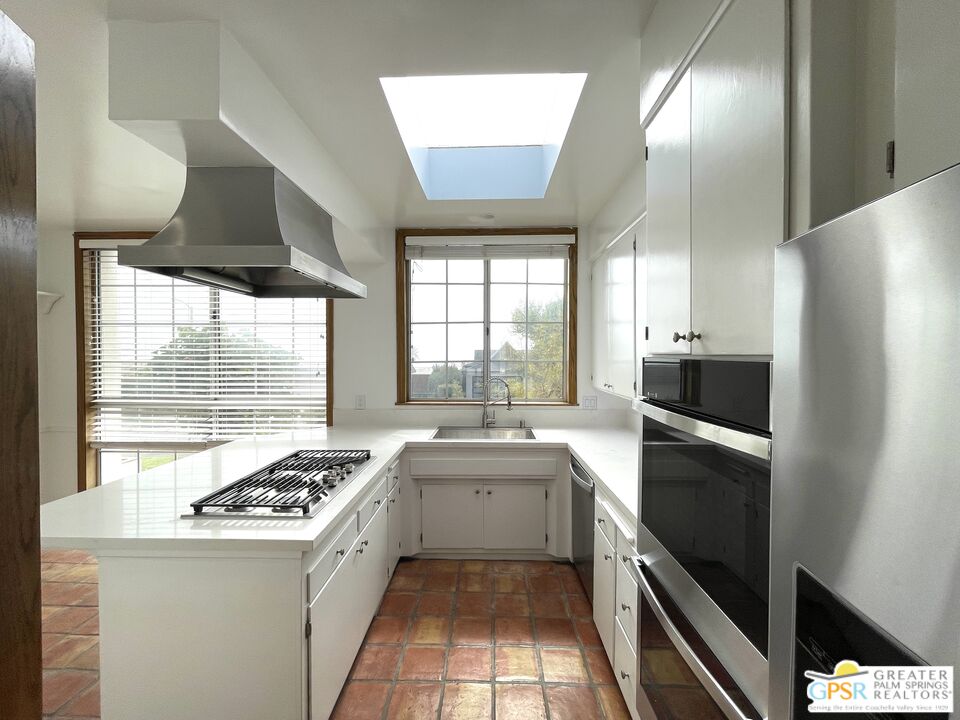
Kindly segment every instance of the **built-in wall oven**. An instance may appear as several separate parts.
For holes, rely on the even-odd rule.
[[[767,658],[770,513],[770,363],[765,361],[647,358],[643,368],[643,419],[637,571],[640,594],[640,630],[638,644],[638,705],[654,718],[666,720],[685,718],[757,718],[767,715]]]

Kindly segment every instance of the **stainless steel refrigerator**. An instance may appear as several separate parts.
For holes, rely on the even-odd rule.
[[[877,657],[853,657],[861,664],[895,664],[876,660],[904,658],[933,665],[955,665],[960,661],[960,166],[956,166],[830,222],[780,246],[776,255],[775,347],[772,398],[773,420],[770,628],[770,719],[806,718],[802,652],[823,656],[824,663],[845,652],[873,653],[868,644],[842,637],[846,626],[888,645],[876,650]],[[847,617],[816,637],[816,622],[801,616],[811,602],[803,596],[810,585],[819,599],[830,598],[849,609]]]

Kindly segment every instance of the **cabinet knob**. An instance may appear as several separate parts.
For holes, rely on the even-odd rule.
[[[621,603],[621,608],[623,611],[627,611],[630,610],[630,605],[625,603]]]
[[[345,549],[338,549],[335,554],[338,556],[344,556],[345,554]]]
[[[488,495],[492,495],[493,490],[487,490],[486,493]]]
[[[475,489],[475,494],[479,495],[481,492],[478,488],[476,491]]]
[[[596,521],[598,525],[603,524],[605,524],[605,519],[603,518],[598,518]]]
[[[685,339],[685,336],[678,332],[674,332],[672,338],[674,343],[678,343],[681,339]]]
[[[390,503],[393,504],[397,501],[395,500],[397,499],[393,498],[391,500],[390,498]]]
[[[684,339],[688,342],[692,343],[695,340],[701,339],[701,333],[694,333],[692,330],[687,332]]]
[[[361,547],[364,547],[369,545],[369,540],[363,540],[361,543]]]
[[[359,554],[363,554],[364,550],[364,548],[363,547],[359,547],[356,552]]]
[[[630,676],[629,674],[622,670],[620,670],[620,674],[621,678],[625,680],[629,678]]]
[[[604,559],[607,560],[611,560],[612,558],[612,556],[608,554],[604,554]]]
[[[376,507],[380,505],[381,505],[382,501],[381,499],[377,499],[376,501],[375,499],[374,506]]]

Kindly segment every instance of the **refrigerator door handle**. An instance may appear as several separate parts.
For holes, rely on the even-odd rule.
[[[704,688],[730,720],[750,720],[737,706],[683,637],[668,615],[653,588],[645,577],[645,564],[641,557],[634,556],[631,560],[631,573],[638,582],[639,590],[650,606],[657,620],[690,669],[702,684]]]
[[[713,443],[748,454],[763,460],[771,460],[771,440],[765,437],[706,422],[692,417],[667,410],[642,400],[642,414],[658,422],[680,431],[706,440]]]

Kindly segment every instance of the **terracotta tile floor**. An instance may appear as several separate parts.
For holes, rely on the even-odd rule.
[[[629,715],[591,618],[591,610],[572,565],[551,562],[419,560],[402,560],[372,624],[333,714],[337,720],[457,720],[461,718],[508,720],[627,720]],[[90,720],[100,718],[97,568],[93,557],[76,550],[47,550],[42,553],[44,720]]]
[[[414,559],[401,561],[334,710],[334,720],[486,720],[626,720],[629,715],[591,618],[591,610],[572,565],[544,562]]]
[[[46,550],[41,553],[43,657],[43,718],[89,720],[100,717],[99,676],[99,632],[97,570],[96,560],[88,554],[78,550]]]

